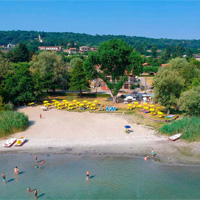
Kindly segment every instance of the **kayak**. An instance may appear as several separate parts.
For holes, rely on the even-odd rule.
[[[14,143],[18,140],[16,138],[12,138],[8,140],[7,140],[5,144],[2,146],[6,147],[10,147],[14,145]]]
[[[16,146],[21,146],[26,142],[26,138],[22,137],[19,138],[21,139],[17,139],[17,141],[15,145]]]

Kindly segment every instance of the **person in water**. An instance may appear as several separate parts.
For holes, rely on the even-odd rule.
[[[37,155],[35,155],[35,161],[37,164]]]
[[[17,165],[14,169],[14,174],[17,175],[19,174],[19,168],[18,170]]]
[[[149,156],[145,156],[144,159],[145,161],[149,159]]]
[[[5,172],[1,175],[3,179],[3,183],[6,183],[6,177]]]
[[[34,192],[35,199],[38,199],[37,194],[37,189],[35,189]]]
[[[86,178],[88,181],[89,177],[89,169],[86,173]]]
[[[31,192],[31,188],[28,187],[27,190],[29,192]]]

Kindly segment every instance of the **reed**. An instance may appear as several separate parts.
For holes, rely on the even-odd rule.
[[[14,111],[1,111],[0,114],[0,137],[8,136],[9,135],[13,133],[22,131],[26,129],[28,127],[29,123],[28,117],[21,113]]]
[[[178,133],[182,133],[181,139],[184,139],[190,142],[195,141],[200,141],[200,118],[198,117],[194,117],[188,118],[190,117],[185,117],[185,118],[175,121],[174,120],[171,124],[167,124],[160,128],[160,130],[161,132],[166,134],[171,135]]]

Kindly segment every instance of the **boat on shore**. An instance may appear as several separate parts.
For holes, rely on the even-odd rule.
[[[174,141],[178,140],[181,136],[182,134],[183,133],[179,133],[174,135],[173,135],[169,137],[169,140]]]
[[[12,138],[8,140],[7,140],[3,146],[4,147],[12,147],[15,143],[17,140],[16,138]]]
[[[26,138],[22,137],[19,138],[21,139],[17,139],[17,141],[15,145],[16,146],[21,146],[26,142]]]

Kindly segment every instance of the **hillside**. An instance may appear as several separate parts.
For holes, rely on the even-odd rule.
[[[165,49],[168,45],[172,45],[175,46],[179,44],[186,48],[195,49],[199,49],[200,47],[200,40],[188,40],[166,39],[157,39],[142,37],[131,36],[119,35],[93,35],[77,33],[67,32],[48,32],[28,31],[0,31],[0,45],[6,45],[9,43],[16,44],[20,42],[30,43],[31,42],[41,44],[35,40],[40,34],[43,41],[44,41],[42,45],[60,45],[65,46],[72,41],[80,45],[84,45],[97,46],[102,42],[111,39],[115,38],[119,38],[124,40],[131,45],[136,48],[140,48],[149,49],[153,46],[155,45],[160,49]]]

